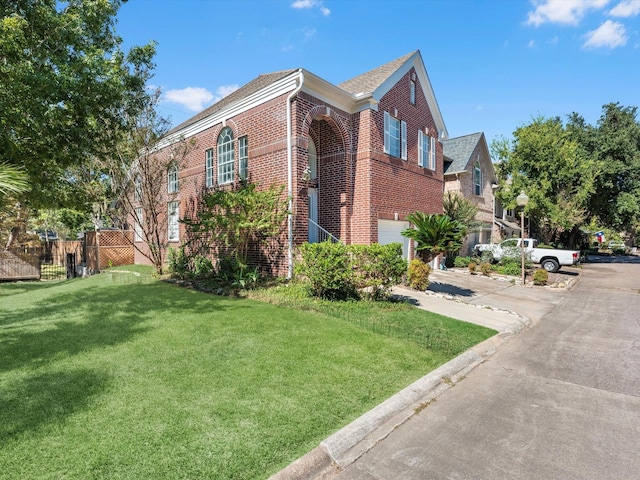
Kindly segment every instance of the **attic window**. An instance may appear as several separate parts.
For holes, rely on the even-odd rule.
[[[412,80],[410,83],[410,103],[414,105],[415,105],[416,101],[416,86],[415,81]]]
[[[482,172],[480,166],[480,162],[476,160],[474,167],[474,194],[477,195],[482,195]]]

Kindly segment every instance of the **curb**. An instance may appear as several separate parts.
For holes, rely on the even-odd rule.
[[[520,316],[520,319],[498,334],[480,343],[416,381],[321,442],[319,446],[274,475],[268,480],[329,480],[334,478],[397,428],[437,399],[440,395],[463,379],[466,375],[493,355],[501,345],[534,323],[529,319]]]

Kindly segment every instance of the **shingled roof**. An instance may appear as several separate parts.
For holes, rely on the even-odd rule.
[[[262,74],[252,80],[248,83],[192,117],[172,129],[169,134],[182,129],[223,109],[242,99],[251,95],[279,80],[291,74],[297,70],[291,69],[266,74]]]
[[[401,66],[410,58],[418,52],[414,51],[399,58],[353,78],[338,85],[338,87],[354,95],[362,93],[367,94],[371,94],[381,85]]]
[[[480,132],[459,137],[447,139],[443,142],[443,154],[445,158],[445,174],[452,174],[465,172],[474,150],[484,134]]]

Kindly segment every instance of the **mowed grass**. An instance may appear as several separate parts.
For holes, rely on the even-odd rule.
[[[327,436],[447,360],[453,353],[423,347],[418,342],[374,331],[353,319],[368,314],[365,307],[319,311],[274,305],[254,300],[211,296],[154,280],[147,269],[131,267],[129,272],[115,272],[61,282],[0,284],[0,479],[265,479],[314,447]],[[490,330],[462,325],[468,347],[495,333]],[[424,329],[433,318],[430,314],[406,307],[412,322]],[[393,322],[398,322],[398,307],[392,307]],[[373,313],[384,316],[384,308]]]

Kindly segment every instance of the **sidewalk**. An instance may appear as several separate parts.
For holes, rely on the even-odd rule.
[[[455,271],[437,271],[430,276],[432,282],[427,292],[419,292],[403,287],[394,287],[393,293],[410,301],[420,308],[464,321],[495,329],[498,333],[420,379],[324,440],[319,446],[272,477],[271,480],[313,479],[326,480],[337,478],[342,471],[398,427],[494,354],[497,348],[524,329],[530,326],[564,300],[563,291],[517,285],[507,282],[474,276]]]

